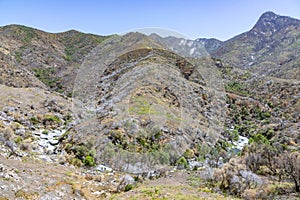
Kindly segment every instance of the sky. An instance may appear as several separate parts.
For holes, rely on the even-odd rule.
[[[105,1],[99,0],[0,0],[0,26],[12,24],[19,24],[55,33],[73,29],[87,33],[92,33],[100,35],[119,34],[145,28],[157,28],[180,34],[190,39],[203,38],[216,38],[224,41],[234,36],[251,29],[262,14],[267,11],[272,11],[280,15],[289,16],[300,19],[300,0],[107,0]]]

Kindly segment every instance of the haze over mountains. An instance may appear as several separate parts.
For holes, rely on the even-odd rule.
[[[251,195],[245,190],[250,190],[261,198],[260,187],[264,187],[258,180],[269,180],[264,182],[268,186],[269,182],[282,183],[269,177],[284,176],[286,194],[299,190],[300,176],[298,171],[285,174],[282,157],[291,158],[291,163],[299,162],[300,124],[300,20],[277,15],[272,12],[265,12],[252,29],[225,41],[201,38],[194,40],[172,37],[162,37],[156,34],[147,36],[135,31],[122,36],[117,35],[103,36],[82,33],[75,30],[59,33],[50,33],[19,25],[11,25],[0,27],[0,81],[1,90],[0,117],[0,149],[1,157],[23,158],[45,160],[51,164],[58,163],[65,166],[63,177],[68,177],[68,169],[78,176],[71,175],[72,183],[66,181],[58,183],[60,178],[57,171],[46,179],[58,184],[49,186],[45,183],[37,186],[34,176],[24,169],[20,174],[13,172],[17,166],[13,162],[1,163],[4,176],[12,176],[13,181],[22,180],[18,185],[10,185],[10,179],[0,179],[0,183],[7,188],[0,197],[17,198],[19,190],[33,198],[48,199],[59,198],[60,193],[73,198],[88,199],[109,197],[113,193],[126,190],[125,185],[135,185],[139,179],[148,179],[161,176],[173,166],[179,168],[194,168],[212,169],[217,173],[219,169],[225,170],[224,180],[211,181],[211,191],[222,191],[236,196]],[[234,174],[237,170],[254,174],[257,182],[245,186],[232,184],[233,178],[238,179],[241,184],[248,180],[241,174]],[[95,167],[101,164],[116,170],[117,174],[97,174]],[[271,187],[262,194],[271,198],[274,192]],[[131,173],[135,178],[122,178],[122,172]],[[290,180],[295,180],[295,191],[292,185]],[[51,174],[51,166],[44,172]],[[84,168],[73,169],[70,165]],[[103,183],[98,185],[100,175]],[[19,165],[26,168],[27,163]],[[67,187],[55,187],[61,184]],[[22,188],[29,188],[25,192]],[[76,185],[74,181],[81,182]]]

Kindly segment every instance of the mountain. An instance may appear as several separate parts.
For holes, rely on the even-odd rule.
[[[0,27],[0,160],[0,198],[55,199],[65,198],[84,199],[114,198],[125,199],[134,195],[139,198],[196,199],[203,198],[207,199],[225,198],[224,194],[250,199],[261,199],[274,198],[297,199],[300,183],[299,176],[300,79],[299,75],[300,27],[299,20],[266,12],[259,19],[252,29],[226,41],[201,38],[194,40],[172,37],[162,37],[156,34],[146,35],[136,32],[121,35],[100,36],[71,30],[63,33],[50,33],[24,26],[12,25]],[[132,189],[133,192],[121,193]]]
[[[298,62],[300,61],[298,55],[300,51],[299,41],[300,27],[300,20],[289,17],[276,15],[274,12],[265,12],[259,19],[255,25],[251,30],[241,34],[223,42],[216,39],[209,39],[201,38],[194,40],[188,40],[180,38],[170,37],[162,38],[159,36],[154,34],[150,36],[174,51],[182,55],[190,57],[199,57],[210,56],[221,60],[233,66],[241,69],[245,69],[264,75],[281,78],[295,79],[299,79],[300,75]]]
[[[214,69],[215,65],[212,59],[203,59],[199,61],[188,59],[168,50],[148,37],[138,33],[130,33],[119,38],[114,38],[99,46],[86,59],[87,64],[80,76],[84,80],[77,79],[74,91],[78,95],[72,97],[85,104],[78,107],[78,115],[87,117],[80,118],[81,122],[74,130],[73,139],[68,143],[92,143],[96,151],[96,159],[115,168],[136,173],[142,173],[161,165],[176,162],[176,157],[184,153],[187,149],[192,148],[196,149],[197,144],[205,137],[207,142],[213,144],[217,142],[219,127],[213,127],[214,123],[221,122],[222,118],[218,108],[225,104],[225,97],[220,94],[211,94],[207,87],[211,87],[205,79],[205,73],[200,73],[206,69]],[[92,77],[92,74],[100,74],[95,80],[86,80],[85,77]],[[94,112],[94,116],[88,116],[86,112],[85,107]],[[109,57],[110,52],[114,52],[114,57]],[[210,134],[206,134],[204,130],[210,130]],[[113,155],[107,153],[115,149]],[[181,146],[181,149],[176,149],[176,146]],[[208,114],[207,109],[213,111]],[[94,90],[89,87],[94,85]],[[118,150],[114,148],[118,146]]]
[[[156,34],[151,34],[150,37],[156,41],[157,41],[162,44],[179,54],[188,57],[206,57],[217,49],[219,48],[222,43],[222,42],[216,39],[210,39],[200,38],[195,40],[191,40],[180,38],[178,38],[171,36],[163,38]]]
[[[1,45],[0,49],[2,66],[2,73],[1,82],[7,85],[17,87],[26,87],[39,86],[43,88],[47,87],[53,90],[66,93],[65,94],[71,93],[73,82],[76,76],[76,70],[84,59],[85,55],[102,41],[110,36],[98,36],[90,34],[84,34],[73,30],[62,33],[54,34],[19,25],[10,25],[0,28],[0,35]]]
[[[236,36],[229,40],[224,42],[215,52],[211,54],[214,57],[219,58],[225,62],[229,62],[233,66],[243,69],[249,69],[250,71],[258,73],[262,75],[292,79],[299,79],[300,75],[299,70],[299,57],[297,56],[300,52],[300,21],[289,17],[276,15],[272,12],[265,12],[259,19],[253,28],[249,31]]]

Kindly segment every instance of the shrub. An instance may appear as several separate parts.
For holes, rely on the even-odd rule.
[[[183,155],[186,159],[190,159],[194,157],[194,153],[193,150],[189,149],[186,149],[186,150]]]
[[[35,117],[31,117],[30,120],[31,121],[33,125],[35,125],[39,123],[39,120]]]
[[[15,143],[20,144],[23,140],[23,138],[19,136],[18,135],[15,139]]]
[[[51,68],[43,69],[34,68],[33,70],[35,74],[36,77],[51,88],[59,87],[61,85],[59,84],[60,78],[55,77],[55,69]]]
[[[51,122],[60,123],[61,121],[59,117],[58,116],[50,115],[46,115],[44,118],[44,122],[48,121]]]
[[[211,148],[206,144],[204,143],[200,144],[201,143],[197,144],[197,149],[198,155],[197,155],[199,159],[200,160],[206,159],[205,158],[205,157],[211,150]]]
[[[22,145],[21,143],[20,149],[23,151],[28,151],[30,147],[30,144],[26,144],[28,143],[24,144],[24,142]]]
[[[71,164],[75,166],[80,167],[82,166],[82,161],[80,159],[76,158],[71,158],[70,163]]]
[[[0,130],[3,134],[4,139],[9,141],[9,139],[10,141],[13,135],[13,130],[9,127],[4,128],[6,129]]]
[[[239,134],[237,129],[233,129],[235,130],[230,131],[229,139],[232,141],[238,141],[239,139]]]
[[[95,166],[96,165],[93,157],[91,156],[86,156],[84,160],[83,159],[83,163],[86,165],[84,166]]]
[[[127,184],[125,187],[124,191],[126,192],[131,190],[133,188],[132,184]]]
[[[264,136],[261,134],[254,134],[249,140],[249,142],[250,144],[254,142],[262,144],[270,144],[269,140]]]
[[[72,148],[73,154],[74,152],[75,156],[81,160],[83,160],[88,154],[89,156],[89,150],[86,146],[82,145],[77,145],[79,146],[75,146]]]
[[[219,182],[220,183],[220,187],[224,192],[227,191],[232,194],[237,195],[241,195],[245,190],[249,189],[253,189],[259,187],[263,185],[263,182],[261,178],[257,175],[250,171],[246,170],[246,166],[241,163],[235,159],[231,159],[229,163],[224,164],[223,168],[215,171],[214,176]]]
[[[280,156],[279,162],[279,166],[281,170],[280,174],[278,175],[283,176],[284,176],[288,178],[293,181],[295,187],[295,191],[299,193],[300,191],[300,153],[298,152],[295,152],[291,153],[285,153]]]
[[[189,166],[187,160],[186,161],[185,156],[184,158],[183,156],[179,158],[176,163],[177,166],[183,168],[188,168]]]
[[[225,86],[225,90],[230,92],[237,93],[244,95],[247,95],[248,94],[243,85],[238,82],[237,82],[233,81],[235,82],[230,82]]]

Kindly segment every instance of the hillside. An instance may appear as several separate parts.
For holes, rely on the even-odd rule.
[[[236,67],[243,69],[248,69],[253,72],[259,73],[260,75],[264,75],[281,78],[292,79],[299,79],[300,75],[299,68],[299,59],[298,55],[300,51],[300,20],[295,19],[283,16],[278,16],[272,12],[268,12],[263,14],[253,28],[249,31],[235,37],[223,43],[224,44],[211,55],[214,57],[219,58],[227,62]]]
[[[78,69],[86,54],[109,36],[99,36],[81,33],[73,30],[62,33],[54,34],[23,26],[14,25],[10,25],[0,28],[1,51],[1,68],[2,72],[1,78],[1,82],[9,86],[20,87],[34,87],[38,86],[43,88],[47,87],[48,89],[57,91],[58,92],[71,95],[74,80]],[[18,83],[12,83],[12,80],[16,81]],[[13,78],[17,76],[19,78]]]
[[[280,78],[291,79],[299,79],[300,74],[299,69],[299,60],[298,56],[300,49],[299,43],[300,25],[300,20],[285,16],[279,16],[272,12],[266,12],[259,18],[257,22],[251,30],[236,36],[228,40],[223,42],[216,39],[209,39],[201,38],[194,40],[188,40],[181,38],[170,37],[162,38],[160,36],[153,34],[150,37],[160,42],[175,52],[188,57],[204,57],[209,54],[211,57],[220,59],[237,68],[249,70],[258,74]]]
[[[265,12],[252,29],[226,41],[201,38],[194,40],[172,37],[162,37],[156,34],[148,36],[135,32],[122,35],[101,36],[83,33],[73,30],[61,33],[50,33],[19,25],[0,27],[0,166],[0,199],[87,199],[107,198],[112,199],[178,199],[222,199],[226,198],[261,199],[299,199],[300,171],[300,89],[299,56],[300,20]]]

